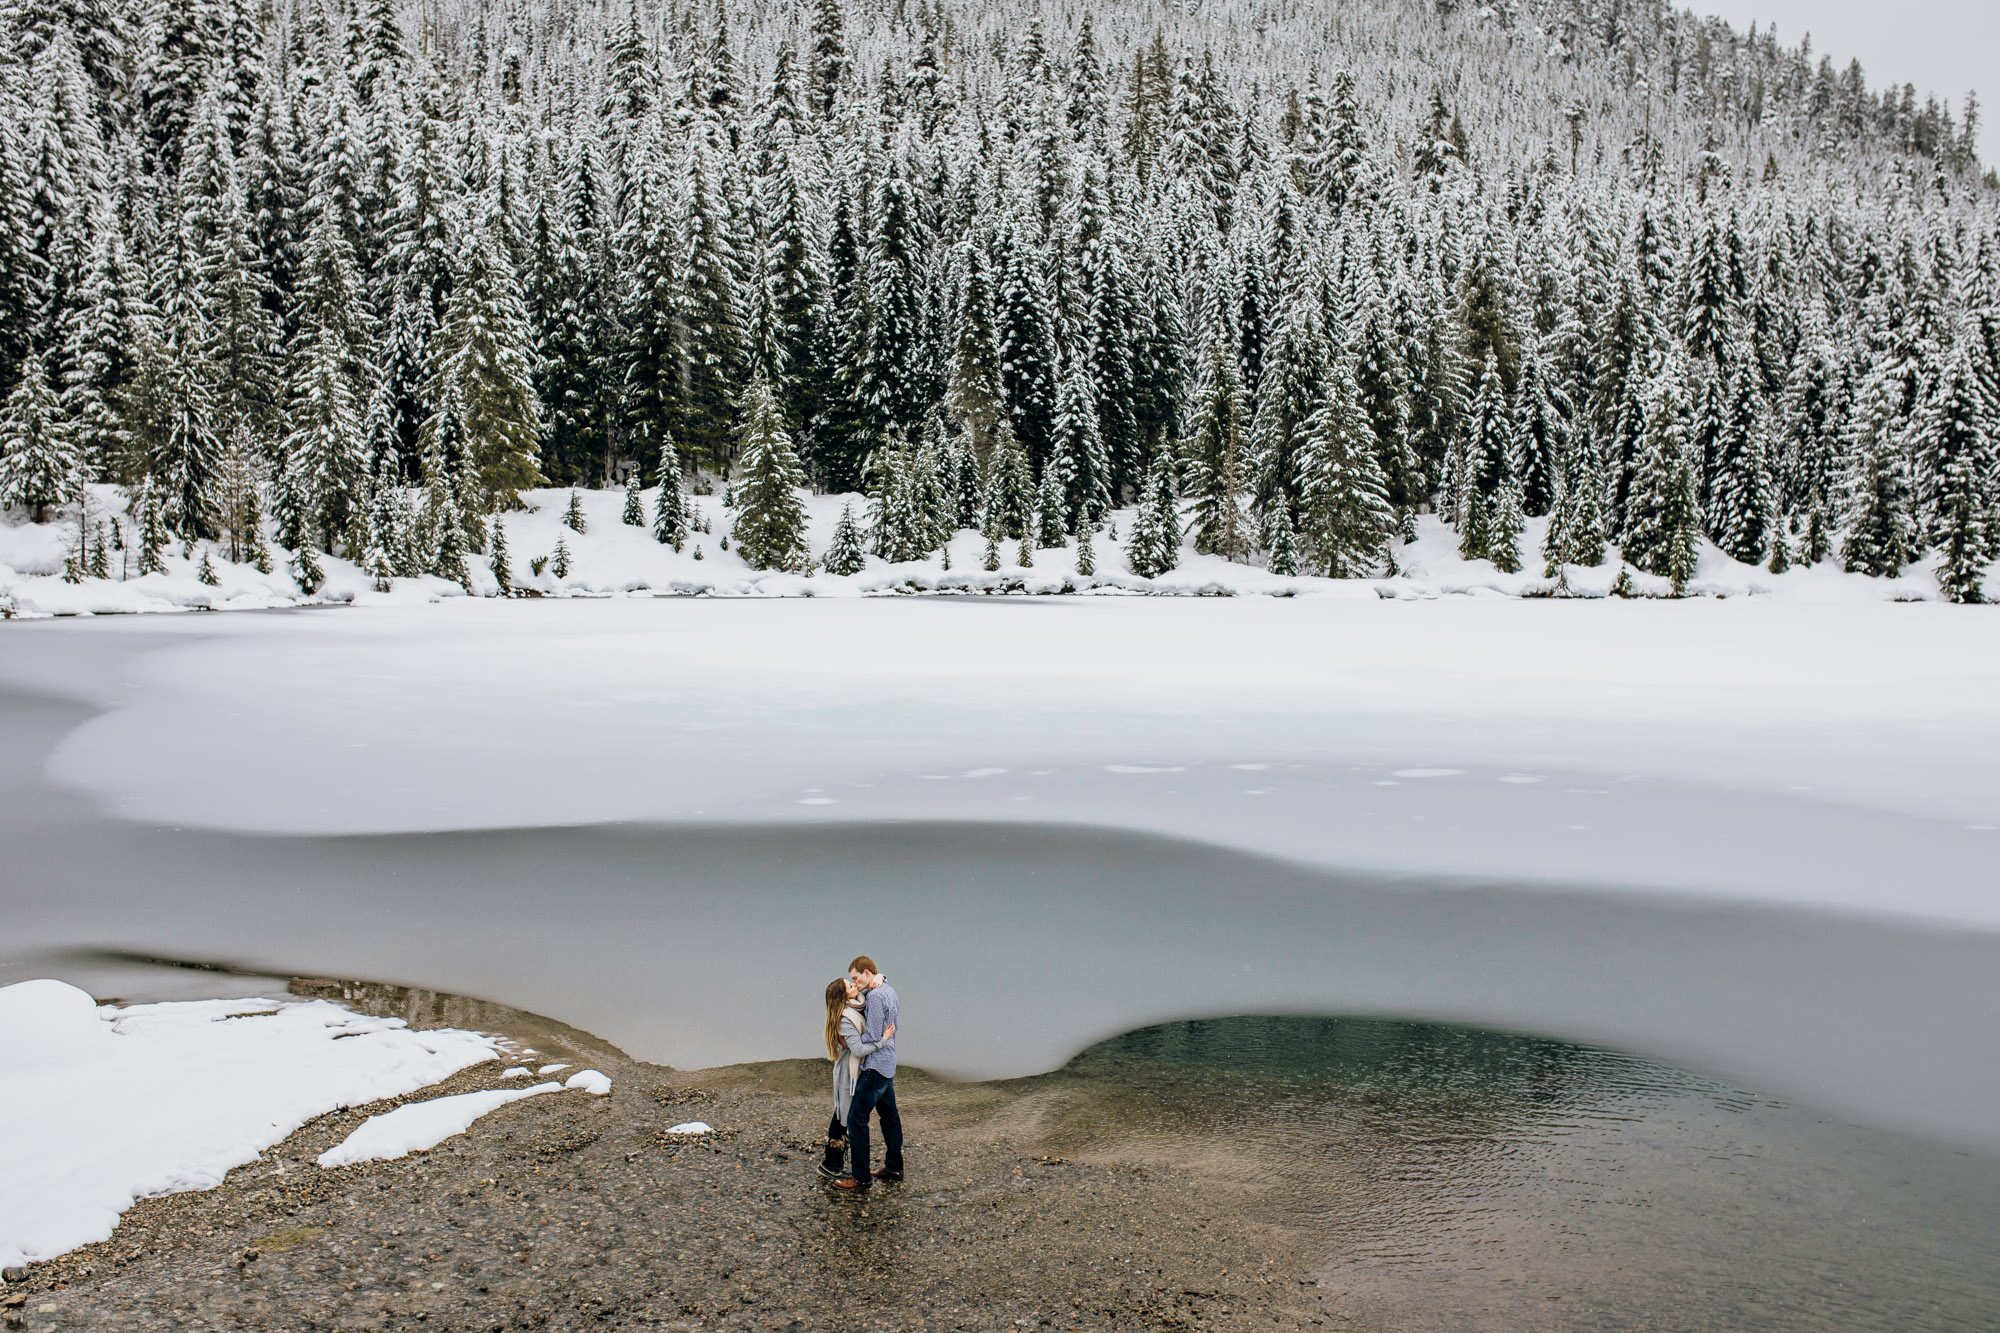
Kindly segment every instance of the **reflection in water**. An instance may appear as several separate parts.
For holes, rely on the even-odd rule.
[[[1277,1221],[1305,1229],[1325,1259],[1319,1276],[1352,1316],[1384,1328],[1804,1328],[1949,1330],[1991,1327],[2000,1287],[1990,1248],[2000,1232],[2000,1162],[1835,1122],[1626,1054],[1464,1027],[1372,1020],[1240,1018],[1153,1026],[1100,1044],[1037,1083],[1061,1105],[1051,1142],[1078,1150],[1116,1139],[1265,1190]]]

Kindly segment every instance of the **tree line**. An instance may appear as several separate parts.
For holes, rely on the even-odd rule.
[[[1936,549],[1945,592],[1971,601],[2000,545],[2000,226],[1972,145],[1978,112],[1868,89],[1858,70],[1653,3],[1367,4],[1276,19],[1244,6],[1150,21],[1138,4],[1014,14],[968,3],[510,6],[440,0],[409,13],[390,0],[196,0],[124,13],[108,0],[14,0],[0,83],[0,499],[39,517],[85,509],[91,479],[130,488],[123,524],[78,512],[77,569],[129,537],[147,568],[171,541],[227,540],[230,557],[269,561],[268,531],[307,584],[328,552],[390,574],[461,571],[493,538],[489,518],[534,485],[659,485],[655,535],[684,540],[688,486],[724,485],[752,564],[803,567],[802,486],[869,493],[866,541],[885,559],[920,558],[966,526],[1020,547],[1099,532],[1112,508],[1139,505],[1133,564],[1170,567],[1184,530],[1202,552],[1335,576],[1386,572],[1418,512],[1442,514],[1468,557],[1550,569],[1622,559],[1684,585],[1704,538],[1747,564],[1820,563],[1887,576]],[[1526,520],[1547,516],[1541,550],[1522,549]]]

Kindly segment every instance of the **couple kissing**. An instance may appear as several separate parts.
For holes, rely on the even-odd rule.
[[[826,989],[825,1045],[833,1066],[834,1111],[827,1130],[825,1155],[818,1169],[839,1190],[864,1193],[874,1181],[901,1182],[904,1170],[902,1126],[895,1098],[896,1049],[894,1040],[899,1010],[898,997],[871,957],[864,955],[853,959],[846,976],[830,982]],[[869,1113],[879,1117],[884,1151],[883,1168],[870,1172]],[[851,1155],[851,1166],[843,1172],[844,1155]]]

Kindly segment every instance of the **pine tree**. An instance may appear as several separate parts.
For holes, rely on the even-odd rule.
[[[217,517],[219,528],[229,542],[229,558],[232,563],[250,563],[264,572],[268,572],[270,561],[262,530],[262,464],[248,425],[239,422],[231,434],[217,477]]]
[[[1700,530],[1697,472],[1689,432],[1684,363],[1676,351],[1648,387],[1641,458],[1633,484],[1623,550],[1624,558],[1642,570],[1671,579],[1677,596],[1695,570]]]
[[[1045,469],[1037,498],[1035,530],[1035,544],[1042,549],[1056,549],[1066,545],[1066,502],[1059,470],[1053,466]]]
[[[1001,566],[1001,558],[999,549],[1001,538],[1001,525],[995,512],[989,511],[984,523],[983,534],[985,541],[982,556],[981,567],[988,572],[997,572]]]
[[[1560,577],[1566,565],[1597,567],[1604,561],[1606,529],[1602,504],[1604,481],[1601,461],[1594,438],[1585,432],[1574,443],[1558,476],[1557,493],[1544,538],[1543,552],[1549,577]]]
[[[317,592],[324,582],[325,576],[315,551],[310,541],[300,545],[291,563],[291,574],[303,593],[309,596]]]
[[[583,509],[579,492],[572,490],[561,522],[572,531],[580,535],[587,531],[587,519]]]
[[[810,102],[814,115],[823,119],[831,116],[844,91],[850,75],[852,62],[846,41],[843,10],[839,0],[814,0],[814,17],[812,25],[808,72]]]
[[[683,341],[680,345],[682,388],[677,439],[697,462],[719,469],[730,461],[736,400],[745,361],[741,285],[747,262],[734,227],[722,167],[723,147],[715,141],[713,126],[705,124],[698,132],[687,158],[686,201],[679,223],[685,238],[672,293]]]
[[[1876,374],[1862,390],[1851,429],[1851,463],[1843,486],[1845,539],[1841,550],[1845,570],[1880,577],[1895,577],[1914,556],[1914,504],[1907,460],[1900,438],[1898,401],[1900,394],[1892,374]]]
[[[976,448],[991,444],[1002,409],[1002,391],[993,284],[984,247],[970,238],[959,245],[955,259],[960,275],[951,348],[948,401],[951,414],[970,431]]]
[[[565,538],[559,536],[558,541],[550,558],[549,569],[558,580],[568,579],[572,566],[572,556]]]
[[[999,328],[1000,376],[1009,423],[1031,466],[1039,471],[1048,459],[1055,412],[1057,361],[1057,343],[1050,321],[1051,304],[1046,294],[1041,254],[1025,228],[1011,224],[1002,235]]]
[[[996,428],[996,437],[989,477],[985,505],[988,515],[999,515],[1001,536],[1011,538],[1025,538],[1033,527],[1034,489],[1028,463],[1009,422],[1002,420]]]
[[[670,546],[677,552],[681,550],[691,527],[689,508],[681,465],[670,434],[662,433],[657,467],[658,487],[652,531],[655,541]]]
[[[491,533],[489,567],[496,580],[501,597],[511,596],[513,575],[506,541],[504,524],[497,514],[491,520]]]
[[[646,527],[646,519],[641,492],[641,474],[639,468],[635,467],[628,471],[625,488],[625,502],[621,521],[626,525],[638,527]]]
[[[1181,540],[1180,522],[1171,459],[1163,452],[1156,456],[1149,470],[1127,548],[1127,559],[1133,573],[1146,578],[1155,578],[1177,567]]]
[[[742,470],[735,489],[738,511],[733,531],[740,554],[753,568],[808,572],[812,562],[806,539],[806,516],[798,491],[806,481],[771,387],[761,375],[753,380],[746,394],[741,448]]]
[[[1096,572],[1095,557],[1091,538],[1092,529],[1086,524],[1079,527],[1077,533],[1076,571],[1080,576],[1089,577],[1094,576]]]
[[[435,535],[435,548],[426,572],[470,588],[464,527],[451,477],[451,466],[443,441],[433,441],[423,459],[425,478],[424,519],[427,529]]]
[[[850,504],[845,504],[821,565],[830,574],[846,576],[860,573],[865,566],[865,554],[863,550],[860,531]]]
[[[1299,557],[1297,537],[1289,504],[1281,497],[1267,515],[1263,543],[1268,554],[1268,568],[1272,574],[1287,577],[1297,576],[1299,569]]]
[[[426,378],[425,392],[433,403],[456,399],[470,463],[487,507],[511,508],[518,503],[518,493],[540,481],[537,459],[541,422],[532,380],[531,341],[511,264],[506,261],[494,222],[473,229],[454,275],[450,300]],[[435,410],[422,429],[427,440],[446,424]]]
[[[1110,468],[1099,426],[1097,397],[1087,369],[1073,359],[1065,368],[1059,383],[1050,467],[1057,475],[1064,495],[1065,525],[1077,530],[1098,523],[1111,507]]]
[[[129,505],[134,519],[138,571],[141,576],[165,571],[164,552],[170,542],[163,506],[150,476],[142,476]]]
[[[1992,492],[1996,459],[1995,405],[1988,387],[1979,383],[1965,342],[1959,342],[1947,356],[1934,383],[1910,425],[1910,447],[1917,456],[1927,460],[1935,479],[1930,507],[1932,538],[1940,553],[1937,577],[1940,588],[1952,602],[1982,602],[1984,577],[1997,551]]]
[[[1248,558],[1249,542],[1240,500],[1248,423],[1237,360],[1220,338],[1211,343],[1201,396],[1193,422],[1193,433],[1184,447],[1188,473],[1187,493],[1193,502],[1191,521],[1197,551],[1237,562]]]
[[[1344,358],[1336,361],[1325,377],[1316,408],[1308,420],[1298,462],[1301,503],[1297,528],[1302,543],[1330,578],[1364,577],[1376,573],[1389,561],[1387,540],[1397,521],[1375,453],[1376,440],[1350,365]]]
[[[1556,473],[1558,462],[1568,450],[1570,403],[1547,366],[1539,344],[1524,355],[1516,387],[1511,448],[1513,473],[1519,480],[1524,515],[1538,517],[1551,512],[1556,500]]]
[[[1511,441],[1512,427],[1497,359],[1488,354],[1471,411],[1469,425],[1452,481],[1461,554],[1467,560],[1494,559],[1494,511],[1502,493],[1514,484]],[[1518,553],[1511,558],[1518,564]]]
[[[1499,572],[1511,574],[1521,569],[1520,539],[1525,525],[1518,479],[1509,478],[1493,501],[1487,540],[1487,557]]]
[[[1317,409],[1328,366],[1328,351],[1316,302],[1301,287],[1286,301],[1265,354],[1250,436],[1253,503],[1258,513],[1265,512],[1281,493],[1294,513],[1302,506],[1299,454],[1305,446],[1309,420]]]
[[[1725,411],[1715,445],[1715,463],[1708,530],[1725,553],[1746,564],[1761,565],[1777,521],[1774,485],[1770,464],[1765,410],[1758,398],[1752,371],[1740,353],[1733,360],[1724,399]]]
[[[20,379],[0,412],[0,504],[27,507],[34,523],[44,522],[48,508],[64,502],[86,462],[72,426],[51,384],[46,361],[38,351],[31,351],[23,364]]]

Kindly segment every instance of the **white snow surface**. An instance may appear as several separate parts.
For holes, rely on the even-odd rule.
[[[612,1090],[612,1080],[600,1071],[593,1069],[584,1069],[569,1077],[562,1085],[566,1088],[580,1090],[594,1096],[607,1096]]]
[[[1071,823],[1167,834],[1329,867],[1690,892],[2000,925],[2000,611],[1933,603],[1450,599],[1369,599],[875,599],[860,601],[455,601],[441,606],[356,608],[331,615],[205,619],[201,637],[170,633],[126,668],[131,682],[50,757],[51,773],[127,818],[248,831],[332,834],[653,820],[750,823],[920,819]],[[188,754],[204,755],[200,781],[188,781]]]
[[[734,519],[716,495],[690,497],[712,531],[694,534],[679,552],[653,541],[649,529],[622,523],[623,491],[577,491],[587,522],[581,535],[563,524],[571,491],[538,489],[524,494],[525,511],[504,515],[515,591],[538,597],[686,596],[767,597],[851,597],[931,592],[1045,594],[1055,593],[1420,598],[1459,594],[1517,596],[1554,589],[1538,554],[1547,519],[1530,519],[1522,539],[1523,571],[1503,575],[1490,562],[1461,559],[1455,534],[1434,516],[1420,519],[1418,542],[1395,546],[1396,576],[1353,580],[1274,576],[1265,569],[1201,555],[1185,544],[1178,568],[1150,581],[1131,574],[1123,551],[1136,511],[1117,510],[1095,542],[1096,571],[1078,574],[1076,544],[1034,552],[1032,568],[1016,564],[1016,542],[1002,543],[1000,570],[983,570],[984,539],[962,529],[937,556],[893,564],[871,556],[859,575],[802,575],[754,570],[721,543]],[[395,581],[385,593],[352,562],[323,554],[324,583],[306,595],[285,569],[285,554],[273,545],[271,574],[227,560],[227,547],[212,542],[168,549],[165,572],[131,577],[129,552],[113,552],[113,577],[69,584],[60,577],[76,525],[68,516],[35,526],[0,514],[0,612],[25,617],[195,610],[252,609],[314,604],[417,605],[465,597],[469,588],[432,576]],[[1847,574],[1831,562],[1778,575],[1738,563],[1705,542],[1689,591],[1695,596],[1754,596],[1803,601],[1938,600],[1934,557],[1925,557],[1892,580]],[[845,505],[865,523],[866,496],[803,494],[812,551],[823,556]],[[1562,590],[1579,596],[1604,597],[1620,572],[1615,551],[1602,567],[1569,570]],[[127,501],[118,487],[93,487],[94,515],[122,516]],[[470,593],[489,598],[499,589],[485,559],[474,557],[469,571]],[[532,569],[535,559],[552,556],[560,540],[571,554],[567,576]],[[1643,594],[1664,595],[1667,581],[1634,572],[1634,584]],[[197,577],[205,550],[219,582],[211,588]],[[642,494],[650,516],[657,491]],[[1988,593],[2000,597],[2000,578],[1993,578]]]
[[[467,1131],[476,1120],[504,1105],[539,1094],[562,1091],[564,1084],[552,1081],[523,1088],[485,1090],[406,1104],[369,1118],[342,1141],[315,1159],[321,1168],[334,1168],[371,1161],[392,1160],[432,1148],[445,1140]]]
[[[362,1016],[327,1001],[211,1000],[100,1008],[86,992],[58,981],[36,979],[0,989],[0,1265],[45,1259],[110,1236],[121,1213],[139,1198],[211,1187],[307,1122],[328,1111],[413,1092],[496,1055],[495,1038],[449,1029],[412,1031],[400,1020]]]
[[[712,1133],[714,1129],[704,1121],[695,1121],[682,1123],[669,1128],[664,1132],[672,1134],[697,1135]]]

